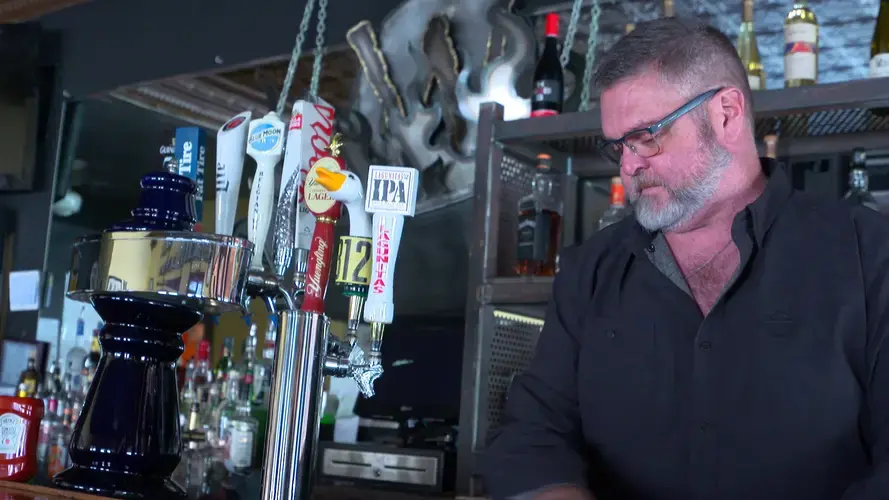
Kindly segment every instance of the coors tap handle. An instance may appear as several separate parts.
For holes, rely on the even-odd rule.
[[[364,190],[360,180],[354,173],[346,171],[336,172],[331,171],[324,175],[316,177],[316,181],[327,190],[331,198],[345,205],[349,218],[349,236],[340,236],[336,273],[336,281],[344,287],[344,294],[349,300],[347,331],[347,338],[349,345],[354,346],[368,290],[372,249],[371,226],[370,218],[365,209]]]
[[[304,189],[306,206],[316,218],[316,222],[309,251],[305,292],[301,311],[324,314],[324,299],[329,276],[333,250],[335,225],[341,211],[341,203],[331,198],[319,179],[326,179],[335,173],[344,170],[343,162],[339,157],[340,140],[337,134],[331,141],[329,148],[330,156],[323,156],[315,162],[307,175]]]
[[[380,365],[380,352],[385,324],[391,324],[394,316],[393,283],[396,260],[403,230],[405,217],[412,217],[415,213],[418,189],[418,171],[412,168],[371,165],[369,170],[365,210],[373,215],[372,228],[372,237],[373,253],[370,285],[364,312],[364,320],[371,324],[371,339],[369,361],[373,364]]]

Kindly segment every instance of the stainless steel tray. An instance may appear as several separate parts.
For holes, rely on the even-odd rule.
[[[120,231],[80,238],[74,243],[72,267],[67,292],[68,298],[88,303],[92,294],[116,294],[184,305],[210,313],[219,313],[243,309],[249,266],[253,251],[253,244],[243,239],[206,233],[153,231],[145,232],[126,232]]]

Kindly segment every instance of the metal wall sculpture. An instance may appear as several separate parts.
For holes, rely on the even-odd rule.
[[[483,101],[495,100],[505,105],[515,119],[527,116],[530,108],[526,97],[530,92],[530,74],[537,57],[536,40],[528,20],[511,12],[513,0],[407,0],[387,17],[377,33],[368,21],[359,22],[347,33],[347,40],[362,67],[356,83],[352,110],[338,112],[339,130],[351,140],[345,142],[361,145],[343,153],[349,165],[360,165],[359,174],[371,163],[413,166],[422,172],[421,192],[417,212],[426,212],[464,200],[472,195],[477,110],[472,107]]]

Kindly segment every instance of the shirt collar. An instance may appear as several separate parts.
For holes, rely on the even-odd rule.
[[[744,228],[748,233],[752,235],[757,246],[762,245],[769,230],[783,208],[792,191],[790,180],[781,165],[773,159],[767,158],[761,158],[762,169],[768,179],[764,190],[757,199],[736,215],[732,230],[733,234],[740,228]],[[646,230],[634,219],[632,224],[626,226],[628,234],[622,239],[630,246],[631,250],[637,251],[651,245],[656,233],[651,233]]]

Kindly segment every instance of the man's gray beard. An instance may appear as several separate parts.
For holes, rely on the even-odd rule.
[[[667,191],[668,200],[662,205],[651,197],[641,195],[633,189],[629,195],[636,219],[642,227],[651,232],[660,231],[669,231],[680,227],[691,219],[714,195],[718,186],[722,173],[731,161],[731,154],[718,144],[711,143],[710,149],[697,159],[706,166],[689,178],[683,187],[671,187],[658,184]],[[702,142],[709,142],[705,138]]]

